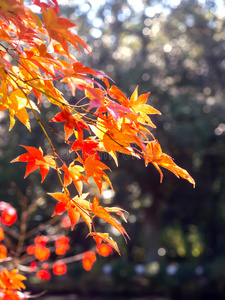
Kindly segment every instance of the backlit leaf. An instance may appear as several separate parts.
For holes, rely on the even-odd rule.
[[[183,169],[176,165],[170,156],[162,152],[162,150],[157,140],[148,143],[147,147],[147,156],[145,157],[146,165],[150,162],[156,167],[159,172],[161,177],[161,181],[162,181],[163,175],[159,167],[160,166],[161,166],[169,170],[173,173],[178,177],[181,177],[187,180],[195,186],[195,182],[193,178],[191,177],[187,171]]]
[[[12,160],[11,163],[16,162],[27,162],[27,163],[26,171],[24,179],[25,178],[31,173],[37,169],[39,168],[42,176],[42,181],[40,182],[43,182],[45,178],[49,171],[50,167],[54,169],[56,168],[56,164],[54,160],[53,156],[49,155],[43,156],[43,152],[41,148],[37,149],[34,147],[20,145],[23,147],[29,152],[25,153]]]

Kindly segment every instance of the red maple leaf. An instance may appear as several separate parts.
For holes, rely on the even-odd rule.
[[[50,167],[55,169],[56,168],[56,164],[54,159],[53,156],[49,155],[43,156],[43,152],[41,148],[37,149],[34,147],[27,146],[21,145],[23,147],[29,152],[25,153],[12,160],[11,163],[16,162],[28,162],[26,168],[26,172],[24,178],[25,178],[31,173],[37,169],[39,168],[42,176],[42,181],[40,182],[43,182],[45,178],[49,171]]]
[[[71,135],[73,134],[75,129],[77,130],[78,136],[78,140],[83,140],[83,128],[89,130],[88,126],[87,126],[86,122],[83,121],[78,114],[72,115],[68,110],[61,108],[62,110],[63,111],[55,115],[55,117],[48,122],[65,122],[64,128],[65,134],[65,138],[68,140]]]

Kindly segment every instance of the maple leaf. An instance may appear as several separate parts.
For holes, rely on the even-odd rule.
[[[146,114],[161,114],[160,112],[151,106],[146,104],[145,104],[150,93],[143,94],[139,96],[138,95],[138,88],[137,86],[131,97],[129,102],[129,106],[138,116],[137,120],[141,123],[147,125],[149,125],[155,128],[156,127],[152,122],[148,115]]]
[[[89,67],[85,66],[80,62],[76,61],[78,62],[73,63],[71,69],[71,65],[66,62],[61,63],[64,65],[63,73],[65,77],[60,81],[65,82],[66,82],[70,88],[72,95],[75,96],[76,87],[82,90],[84,90],[87,95],[87,90],[88,92],[95,83],[98,86],[102,86],[95,80],[88,76],[93,75],[101,78],[106,76],[104,73],[97,71],[94,70]],[[94,91],[95,89],[96,88],[91,89]]]
[[[12,160],[11,163],[16,162],[29,162],[27,163],[26,172],[24,178],[25,178],[31,173],[37,169],[39,168],[42,176],[42,178],[41,182],[43,182],[45,178],[49,171],[50,167],[55,169],[56,168],[56,164],[54,158],[53,160],[53,156],[49,155],[43,156],[43,152],[41,148],[37,149],[35,147],[20,145],[23,147],[29,152],[25,153]]]
[[[60,43],[65,51],[68,55],[69,56],[68,42],[69,42],[77,48],[80,53],[80,50],[77,44],[79,44],[83,47],[89,52],[89,50],[85,42],[81,39],[75,34],[74,34],[68,29],[77,25],[73,23],[69,20],[65,18],[58,17],[58,15],[56,9],[55,9],[50,6],[46,6],[41,3],[42,13],[44,23],[50,37]]]
[[[25,289],[25,287],[23,283],[21,282],[24,280],[26,280],[26,277],[20,274],[18,274],[18,269],[14,269],[9,272],[8,271],[7,269],[2,269],[4,270],[0,271],[0,287],[4,289],[13,290],[20,290],[21,288]]]
[[[60,214],[67,210],[69,206],[69,201],[70,203],[71,198],[69,194],[59,193],[48,193],[48,195],[52,196],[54,198],[58,201],[60,202],[56,205],[56,207],[54,213],[53,212],[52,217],[56,215],[56,214]]]
[[[89,129],[85,121],[84,122],[78,114],[76,114],[72,115],[67,109],[60,108],[62,109],[62,112],[58,113],[55,117],[50,120],[49,122],[65,122],[64,128],[65,134],[65,138],[68,140],[70,136],[74,133],[74,129],[76,128],[78,135],[78,140],[83,140],[83,128],[89,130]]]
[[[92,211],[91,209],[92,214],[96,215],[97,216],[105,221],[110,224],[120,232],[123,236],[125,239],[125,234],[129,239],[129,237],[122,225],[118,223],[118,222],[115,218],[111,217],[110,213],[103,207],[101,206],[99,206],[99,201],[97,197],[97,196],[93,199],[92,206]]]
[[[26,107],[30,107],[24,94],[20,89],[18,90],[12,91],[10,94],[8,91],[8,87],[6,82],[1,81],[0,94],[1,97],[0,102],[0,111],[5,111],[3,110],[9,109],[10,122],[10,126],[9,130],[11,130],[15,123],[15,116],[27,127],[29,131],[31,131],[28,113],[27,112]],[[39,111],[34,102],[30,100],[30,103],[35,110]]]
[[[59,202],[56,206],[54,213],[51,215],[53,216],[57,214],[60,214],[65,211],[68,210],[68,215],[70,219],[71,223],[71,229],[73,230],[75,225],[78,221],[80,217],[81,216],[88,226],[91,232],[91,228],[92,220],[89,213],[90,207],[90,205],[88,201],[83,199],[87,198],[88,193],[85,193],[79,196],[75,196],[74,198],[71,198],[69,194],[59,193],[47,193],[54,198]]]
[[[120,152],[125,154],[134,156],[139,157],[135,152],[129,143],[134,143],[138,144],[141,148],[145,147],[140,138],[137,137],[137,132],[130,126],[131,124],[129,120],[129,124],[125,124],[126,120],[122,119],[122,124],[119,119],[116,123],[114,118],[110,117],[107,118],[103,116],[98,118],[96,126],[90,125],[91,129],[99,139],[99,150],[108,152],[112,157],[118,166],[117,153],[115,152]]]
[[[71,199],[70,195],[69,194],[59,193],[48,193],[48,195],[52,196],[54,198],[58,201],[60,202],[56,205],[56,207],[54,213],[53,212],[52,217],[56,215],[56,214],[60,214],[67,210],[69,202]]]
[[[90,202],[86,200],[84,200],[88,194],[87,192],[79,197],[77,196],[73,198],[71,202],[72,202],[72,206],[75,207],[77,212],[79,212],[80,215],[83,219],[87,225],[89,229],[89,231],[91,231],[92,219],[92,218],[90,215],[90,210],[91,210],[90,206]]]
[[[116,102],[111,100],[107,97],[106,98],[106,93],[101,89],[94,88],[87,86],[85,89],[86,98],[87,97],[91,100],[88,109],[89,110],[92,108],[96,107],[98,108],[95,114],[96,115],[101,114],[106,112],[112,116],[115,120],[116,121],[120,118],[128,114],[133,112],[128,108]]]
[[[147,104],[145,104],[150,93],[143,94],[139,96],[138,95],[138,87],[135,89],[129,101],[124,94],[115,86],[110,87],[110,95],[115,98],[123,105],[127,107],[134,112],[137,116],[137,121],[145,125],[150,125],[150,126],[155,128],[156,127],[152,122],[148,115],[146,114],[161,114],[160,112],[151,106]]]
[[[67,105],[68,103],[62,96],[60,92],[54,87],[53,83],[49,80],[37,79],[31,78],[30,82],[28,84],[32,89],[34,93],[37,97],[39,101],[39,104],[41,104],[41,96],[42,94],[46,96],[46,97],[49,101],[50,102],[57,106],[63,104]],[[25,76],[28,77],[29,79],[29,76]]]
[[[103,241],[109,245],[118,252],[119,256],[120,254],[120,253],[117,243],[110,237],[108,233],[102,233],[92,232],[87,235],[88,236],[93,236],[93,237],[96,242],[98,247],[99,247],[99,246],[102,242]]]
[[[105,210],[108,212],[113,212],[120,216],[127,224],[127,221],[124,215],[124,212],[128,214],[129,213],[125,210],[118,207],[105,207]]]
[[[129,101],[125,95],[119,90],[117,86],[113,85],[112,85],[109,90],[109,95],[113,98],[117,99],[121,104],[122,105],[126,107],[129,107]]]
[[[2,0],[0,0],[0,3],[1,7],[0,5],[1,10],[5,13],[9,13],[9,14],[13,12],[17,14],[20,14],[25,15],[25,8],[23,4],[17,1],[13,0],[6,1]]]
[[[71,230],[73,230],[77,222],[79,221],[80,217],[81,214],[77,208],[73,207],[70,205],[68,208],[68,215],[70,219],[71,223]],[[83,219],[85,220],[84,217]],[[89,226],[89,223],[88,224]]]
[[[73,73],[74,75],[81,74],[79,75],[84,74],[82,75],[87,74],[91,74],[95,76],[102,75],[104,75],[104,73],[97,71],[96,71],[91,68],[87,66],[85,66],[80,62],[75,62],[74,64],[73,62],[72,68],[74,73]]]
[[[90,154],[84,162],[84,168],[86,172],[86,175],[87,179],[92,176],[95,182],[99,189],[100,195],[102,192],[102,178],[109,184],[112,189],[113,189],[112,185],[108,177],[103,170],[106,169],[110,170],[111,169],[99,160],[96,160],[96,158],[94,154]]]
[[[116,156],[116,152],[120,152],[125,154],[134,156],[139,157],[134,151],[130,144],[133,143],[140,144],[140,140],[137,137],[136,132],[132,132],[131,128],[127,129],[129,128],[127,126],[123,126],[119,129],[114,127],[107,131],[104,135],[102,141],[104,145],[105,150],[110,153],[113,153],[115,157]]]
[[[82,140],[78,140],[74,141],[71,147],[70,152],[75,151],[82,150],[82,156],[84,161],[86,160],[89,155],[94,154],[97,160],[99,157],[98,153],[96,149],[97,149],[99,144],[95,139],[94,141],[93,137],[90,137],[85,140],[81,141]]]
[[[20,48],[17,42],[22,38],[26,43],[33,44],[35,40],[40,39],[37,35],[37,31],[40,30],[41,32],[40,20],[36,14],[35,14],[25,6],[23,5],[23,1],[19,1],[11,0],[8,1],[0,0],[0,13],[2,17],[1,19],[5,20],[5,31],[8,31],[8,33],[13,33],[10,38],[7,42],[13,47],[18,47],[17,51],[18,53]]]
[[[145,158],[146,166],[150,162],[156,167],[160,174],[161,178],[161,183],[162,181],[163,175],[161,170],[159,166],[163,167],[169,170],[173,173],[178,177],[181,177],[187,180],[195,186],[195,182],[194,180],[185,169],[183,169],[176,165],[173,160],[170,156],[162,152],[162,150],[158,141],[154,139],[154,141],[149,142],[146,147],[147,151],[147,154]]]
[[[64,171],[65,173],[64,178],[64,182],[65,186],[67,186],[71,184],[73,182],[79,194],[82,194],[83,185],[83,181],[84,182],[88,184],[87,180],[83,174],[82,176],[81,172],[85,171],[83,167],[79,165],[75,165],[75,163],[73,162],[67,167],[65,163],[60,169]]]
[[[100,89],[94,88],[90,86],[86,86],[85,91],[85,96],[91,100],[89,104],[88,110],[89,110],[95,107],[104,107],[105,103],[105,94],[102,89]]]
[[[55,80],[56,78],[54,74],[54,67],[58,67],[60,66],[59,62],[58,62],[55,60],[53,58],[48,52],[47,54],[47,49],[45,45],[43,44],[42,44],[37,48],[39,49],[34,48],[28,49],[30,50],[24,49],[24,53],[26,56],[25,60],[30,63],[38,67],[43,71],[44,71],[46,75],[48,74],[52,76]],[[23,58],[22,60],[22,61],[24,65]]]
[[[52,46],[54,50],[54,53],[56,53],[71,59],[73,59],[73,58],[70,54],[69,52],[69,56],[63,48],[61,44],[54,40],[52,40]]]

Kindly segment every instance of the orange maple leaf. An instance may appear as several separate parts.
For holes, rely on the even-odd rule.
[[[109,169],[109,170],[111,169],[99,160],[96,160],[96,158],[94,154],[91,155],[90,154],[84,162],[84,168],[86,172],[86,175],[87,179],[92,176],[95,182],[99,189],[101,195],[102,189],[102,178],[109,184],[112,189],[113,189],[112,185],[108,177],[103,170],[105,169]]]
[[[79,165],[75,165],[75,163],[73,162],[67,167],[65,163],[60,169],[64,171],[65,173],[64,178],[64,182],[65,186],[67,186],[71,184],[73,182],[79,194],[82,194],[83,185],[83,181],[84,182],[88,184],[87,180],[83,174],[80,173],[84,171],[84,169],[83,167]]]
[[[114,118],[101,116],[97,120],[96,126],[90,125],[91,129],[99,139],[99,150],[108,152],[112,157],[117,165],[118,165],[117,155],[116,152],[120,152],[122,153],[139,157],[134,151],[130,144],[130,143],[134,143],[139,144],[141,140],[137,137],[137,133],[131,128],[127,128],[130,126],[124,124],[125,120],[121,118],[116,123]]]
[[[67,82],[69,87],[70,87],[72,95],[75,96],[76,87],[82,90],[85,90],[86,96],[88,97],[90,96],[87,96],[92,94],[87,91],[94,91],[95,89],[96,88],[91,89],[90,85],[91,86],[94,84],[100,86],[100,84],[92,78],[91,79],[90,74],[100,78],[107,76],[105,74],[99,71],[94,70],[89,67],[85,66],[80,62],[76,61],[78,62],[73,63],[71,69],[71,65],[67,62],[62,62],[63,66],[64,66],[63,73],[65,77],[60,81],[65,82]]]
[[[143,94],[139,96],[138,95],[138,87],[135,89],[130,99],[130,101],[116,86],[112,86],[109,91],[110,95],[118,100],[121,104],[125,106],[134,112],[137,116],[137,121],[141,123],[142,124],[151,126],[155,128],[156,127],[152,122],[148,115],[149,114],[161,114],[158,110],[147,104],[145,104],[150,93]]]
[[[97,247],[99,247],[99,246],[103,241],[109,245],[118,252],[119,256],[120,254],[120,253],[117,243],[110,237],[108,233],[102,233],[92,232],[87,235],[89,236],[93,236],[93,237],[97,244]]]
[[[43,182],[45,178],[49,171],[50,167],[55,169],[56,168],[56,164],[54,158],[53,160],[53,156],[49,155],[43,156],[43,152],[41,148],[37,149],[34,147],[27,146],[21,145],[23,147],[29,152],[25,153],[12,160],[11,163],[16,162],[29,162],[27,163],[26,172],[24,178],[25,178],[31,173],[37,169],[39,168],[42,176],[42,181],[40,182]]]
[[[56,78],[54,74],[54,67],[60,67],[60,65],[58,61],[54,60],[52,56],[47,52],[47,49],[45,45],[43,44],[39,45],[41,46],[37,45],[36,48],[32,48],[28,50],[26,49],[24,49],[24,55],[26,55],[26,58],[22,59],[21,60],[23,64],[29,61],[33,67],[36,66],[43,71],[47,75],[51,75],[55,80]]]
[[[160,174],[161,178],[161,183],[162,181],[163,175],[161,170],[159,166],[163,167],[169,170],[173,173],[178,177],[181,177],[187,180],[195,186],[195,182],[194,180],[185,169],[183,169],[176,165],[173,160],[170,156],[162,152],[162,150],[158,141],[154,139],[154,141],[149,142],[146,147],[147,151],[147,156],[146,154],[145,160],[146,166],[150,162],[156,167]]]
[[[4,289],[13,290],[20,290],[21,288],[25,289],[25,287],[23,283],[21,282],[24,280],[26,280],[26,277],[20,274],[18,274],[18,270],[16,269],[14,269],[11,271],[9,273],[7,269],[2,269],[4,270],[0,271],[0,288]]]
[[[97,197],[97,196],[93,199],[92,206],[92,211],[91,209],[92,214],[97,216],[105,221],[110,224],[120,232],[123,236],[125,239],[125,235],[129,238],[128,234],[127,233],[121,224],[119,224],[117,220],[110,215],[110,214],[104,207],[100,206],[99,205],[99,201]]]
[[[113,212],[120,216],[126,223],[127,221],[124,215],[124,212],[128,214],[129,213],[125,210],[118,207],[105,207],[105,210],[108,212]]]
[[[45,26],[47,30],[50,37],[60,43],[65,51],[68,55],[69,56],[68,42],[69,42],[77,48],[80,53],[80,50],[77,44],[79,44],[83,47],[89,52],[89,50],[85,42],[75,34],[68,29],[77,25],[73,23],[69,20],[65,18],[59,17],[56,11],[53,7],[44,5],[41,5],[42,10],[42,14]]]
[[[83,219],[87,225],[89,229],[89,231],[91,231],[92,219],[92,218],[90,215],[91,206],[90,208],[90,202],[86,200],[85,199],[88,194],[89,193],[84,193],[86,194],[80,195],[80,197],[77,196],[73,198],[71,202],[72,202],[72,206],[80,215]]]
[[[81,216],[88,226],[91,232],[91,228],[92,220],[89,213],[90,209],[90,205],[88,201],[83,199],[87,198],[88,193],[81,194],[80,196],[76,196],[72,199],[69,194],[59,193],[47,193],[50,195],[54,198],[59,202],[56,206],[54,213],[51,215],[53,216],[57,214],[60,214],[65,211],[68,210],[68,215],[70,219],[71,223],[71,229],[73,230],[75,225],[79,220],[80,216]]]
[[[58,193],[55,195],[52,193],[47,193],[50,195],[56,199],[56,200],[61,201],[56,205],[53,215],[52,213],[52,217],[56,215],[56,214],[60,214],[59,215],[66,211],[68,207],[68,203],[70,200],[70,198],[65,195],[62,193]],[[64,195],[66,198],[67,202],[64,203],[63,199]]]

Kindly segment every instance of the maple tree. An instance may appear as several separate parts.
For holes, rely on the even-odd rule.
[[[85,222],[89,231],[88,236],[93,237],[97,245],[97,253],[104,256],[110,255],[113,247],[120,255],[118,245],[108,233],[96,232],[94,224],[94,219],[99,218],[110,224],[122,234],[124,238],[129,237],[125,229],[114,215],[118,216],[126,221],[123,209],[116,207],[104,207],[100,205],[98,195],[92,197],[87,189],[92,189],[96,185],[101,195],[105,181],[111,189],[114,189],[106,172],[110,168],[101,161],[101,152],[107,152],[118,166],[118,152],[144,160],[146,167],[150,162],[156,167],[160,174],[161,182],[163,177],[160,167],[164,167],[172,172],[178,177],[182,177],[194,185],[194,181],[187,171],[177,166],[170,156],[162,152],[159,142],[155,138],[151,131],[155,126],[149,115],[160,114],[158,110],[147,104],[149,93],[138,95],[138,86],[134,91],[130,98],[126,96],[114,85],[110,85],[110,78],[105,74],[85,66],[70,53],[69,46],[74,46],[80,53],[83,47],[85,52],[91,53],[85,42],[74,33],[73,29],[76,25],[67,19],[59,17],[60,11],[56,0],[47,1],[31,0],[39,8],[40,14],[35,13],[20,0],[0,1],[0,35],[1,39],[0,62],[0,111],[8,110],[10,121],[9,131],[13,128],[17,119],[26,126],[28,130],[32,131],[29,115],[31,112],[40,126],[51,147],[51,153],[45,155],[41,147],[37,150],[34,146],[23,145],[25,152],[10,162],[27,162],[25,177],[39,168],[41,175],[41,182],[44,181],[50,170],[56,170],[62,192],[48,193],[58,202],[51,217],[67,212],[70,220],[72,231],[81,218]],[[3,270],[0,274],[0,288],[5,295],[14,293],[14,298],[19,300],[18,290],[24,287],[20,280],[25,279],[22,275],[18,275],[16,270],[9,271]],[[49,241],[48,237],[38,236],[27,249],[27,253],[34,256],[41,262],[47,260],[50,255],[50,251],[46,245]],[[76,158],[68,165],[60,156],[51,139],[51,134],[55,135],[70,147],[69,151],[74,153]],[[41,116],[43,98],[51,104],[57,107],[59,111],[50,121],[51,126],[42,121]],[[17,217],[13,207],[1,208],[1,223],[9,226],[15,222]],[[84,95],[78,100],[74,97],[69,101],[65,99],[63,93],[56,88],[54,84],[60,81],[68,85],[73,96],[78,92]],[[65,236],[56,238],[56,255],[63,255],[70,247]],[[84,269],[89,270],[96,259],[96,254],[91,250],[82,255]],[[42,269],[37,271],[37,276],[45,281],[50,278],[49,265],[43,262]],[[53,273],[60,275],[66,273],[66,265],[62,260],[53,265]],[[64,136],[56,131],[53,122],[64,122]],[[18,283],[13,286],[6,285],[6,276]],[[5,258],[7,254],[4,249],[5,245],[1,245],[1,258]],[[0,230],[0,238],[4,241],[4,232]],[[76,194],[72,194],[71,184],[75,187]]]

